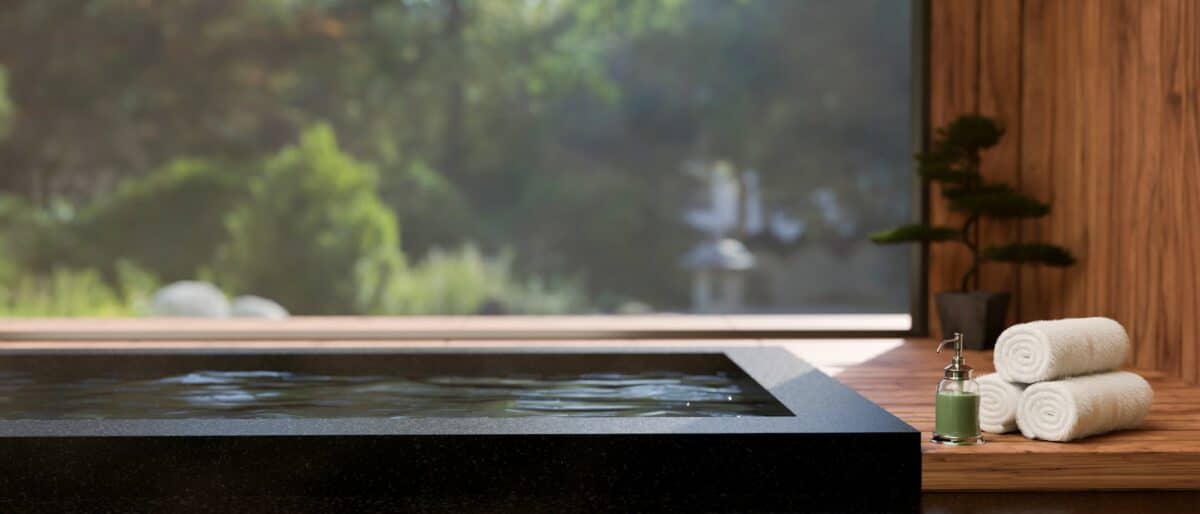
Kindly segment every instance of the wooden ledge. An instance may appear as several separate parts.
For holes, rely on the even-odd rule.
[[[923,491],[1015,491],[1200,489],[1200,388],[1164,376],[1160,371],[1137,371],[1153,385],[1155,402],[1142,428],[1103,435],[1068,443],[1031,441],[1018,434],[985,434],[986,444],[972,447],[950,447],[925,443],[923,450]],[[934,423],[933,394],[946,358],[934,353],[932,340],[908,340],[877,356],[836,372],[838,379],[923,432],[927,442]],[[981,373],[993,372],[991,352],[967,352],[967,362]],[[807,352],[803,343],[788,345],[801,357]]]
[[[333,340],[385,341],[412,340],[539,340],[603,338],[721,339],[751,337],[858,337],[897,336],[909,333],[912,318],[907,314],[693,315],[686,314],[637,315],[515,316],[294,317],[286,320],[165,318],[61,319],[0,319],[0,341],[230,341],[253,340],[296,341]]]

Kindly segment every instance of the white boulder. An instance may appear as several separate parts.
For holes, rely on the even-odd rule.
[[[249,317],[271,319],[284,319],[289,317],[288,311],[278,303],[269,299],[251,295],[244,295],[233,298],[231,312],[233,317]]]
[[[151,302],[151,314],[156,316],[193,317],[221,318],[230,316],[231,308],[230,303],[223,292],[215,286],[209,283],[200,281],[179,281],[168,285],[160,289],[155,293]]]

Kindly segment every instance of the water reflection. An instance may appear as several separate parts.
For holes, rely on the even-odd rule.
[[[747,378],[715,374],[688,374],[672,372],[600,373],[565,375],[459,376],[412,377],[380,375],[341,376],[266,370],[204,370],[181,375],[142,380],[128,380],[114,376],[64,380],[48,380],[14,372],[0,374],[0,419],[294,418],[405,417],[637,416],[644,417],[711,417],[788,415],[788,411],[764,390]]]

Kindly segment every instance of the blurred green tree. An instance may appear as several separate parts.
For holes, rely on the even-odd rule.
[[[195,278],[199,270],[212,264],[218,246],[230,237],[224,217],[237,206],[244,203],[248,196],[250,173],[245,165],[208,159],[178,159],[146,176],[126,180],[109,196],[103,197],[81,210],[77,220],[69,225],[76,246],[72,260],[75,265],[97,268],[112,276],[114,263],[126,259],[167,282]]]
[[[6,69],[0,65],[0,140],[4,139],[8,134],[11,129],[12,121],[14,113],[14,107],[8,95],[8,79]]]
[[[404,255],[400,252],[397,220],[377,195],[377,177],[374,168],[341,152],[331,127],[321,124],[304,131],[297,144],[287,147],[264,161],[261,173],[251,183],[249,200],[230,213],[226,221],[230,238],[219,250],[215,273],[227,291],[260,295],[276,300],[294,314],[377,314],[395,275],[404,271]]]

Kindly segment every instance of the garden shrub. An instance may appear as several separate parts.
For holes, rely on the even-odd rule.
[[[396,274],[402,272],[404,258],[400,250],[396,217],[378,198],[376,170],[341,151],[331,128],[320,124],[303,132],[297,145],[287,147],[263,162],[261,172],[253,179],[248,200],[239,206],[225,219],[230,239],[220,248],[215,271],[223,287],[230,293],[259,295],[277,301],[294,314],[376,314]]]
[[[74,265],[98,268],[111,278],[114,272],[111,265],[121,259],[127,259],[167,282],[194,278],[200,268],[210,265],[219,246],[229,238],[225,217],[248,196],[249,170],[234,163],[205,159],[178,159],[148,175],[124,181],[113,194],[85,208],[71,226],[72,238],[79,245],[70,251],[78,255],[69,261]]]
[[[521,280],[515,276],[512,267],[512,254],[508,252],[492,257],[485,256],[476,246],[467,244],[454,251],[433,248],[420,263],[398,275],[382,308],[389,314],[422,315],[452,314],[457,315],[482,314],[562,314],[580,311],[586,304],[586,298],[579,286],[573,281],[550,282],[535,278]]]
[[[114,265],[116,280],[115,286],[103,279],[97,270],[89,269],[56,268],[45,274],[22,273],[0,284],[0,316],[27,317],[123,317],[147,313],[149,299],[158,287],[157,281],[149,274],[127,261],[120,261]]]
[[[18,270],[31,273],[45,273],[57,267],[69,265],[74,256],[82,254],[76,250],[79,245],[68,226],[74,218],[74,212],[70,205],[60,201],[54,201],[49,208],[38,208],[17,195],[0,193],[0,253],[4,262],[0,267],[0,283],[6,283],[4,270],[14,273]]]

